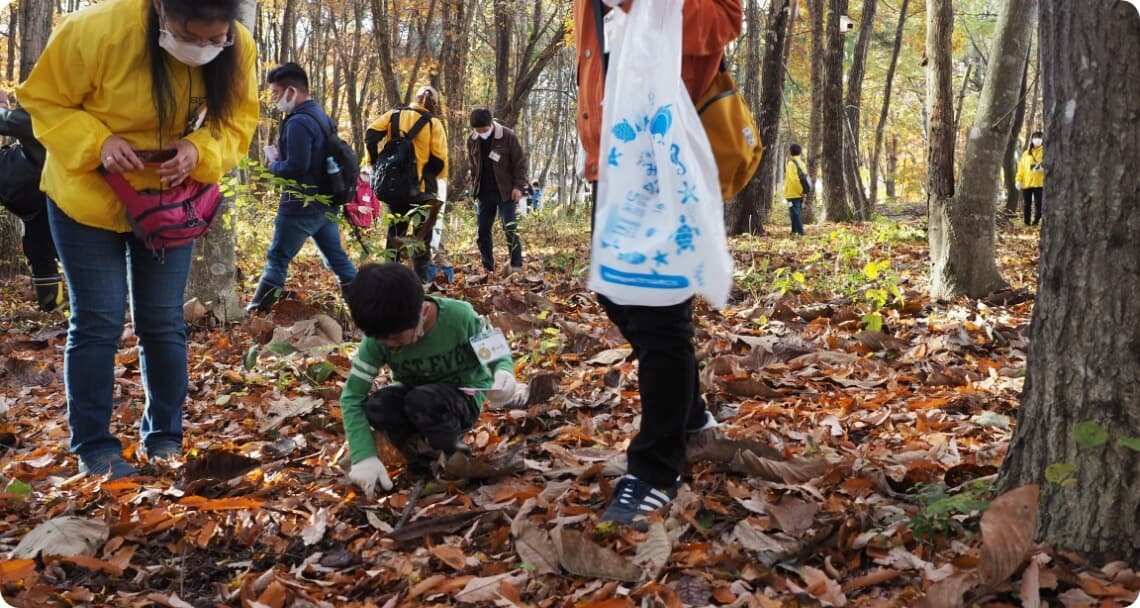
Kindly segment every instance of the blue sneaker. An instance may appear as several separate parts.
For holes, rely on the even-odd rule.
[[[677,489],[675,485],[669,488],[655,488],[635,476],[628,474],[619,479],[609,503],[599,520],[599,524],[610,521],[642,531],[647,530],[649,522],[646,516],[650,513],[666,507],[676,497]]]
[[[182,448],[180,443],[170,442],[168,441],[152,446],[144,448],[148,460],[153,461],[163,459],[174,459],[182,457]]]
[[[125,461],[119,452],[110,452],[87,457],[79,457],[79,473],[96,476],[107,476],[112,480],[137,474],[137,469]]]

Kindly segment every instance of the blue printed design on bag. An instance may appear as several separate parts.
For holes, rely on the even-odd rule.
[[[658,142],[662,142],[664,138],[668,133],[672,125],[672,112],[669,104],[657,109],[653,117],[649,122],[649,130],[651,135],[656,137]]]
[[[640,129],[635,129],[628,121],[623,119],[620,123],[614,125],[612,132],[616,138],[624,143],[629,143],[637,138],[637,131]]]
[[[601,279],[611,283],[658,289],[683,289],[690,285],[688,278],[678,275],[667,275],[654,273],[637,273],[625,272],[602,264],[599,268]]]
[[[700,231],[690,226],[686,223],[686,218],[682,215],[680,218],[680,225],[673,236],[674,241],[678,247],[677,254],[679,255],[686,250],[696,251],[694,244],[695,237],[700,235]]]
[[[694,269],[693,274],[695,280],[699,286],[704,286],[704,263],[702,262]]]
[[[622,154],[618,152],[616,147],[612,147],[608,159],[609,166],[615,167],[619,166],[619,160]]]
[[[683,182],[682,188],[676,192],[681,196],[680,204],[684,205],[690,202],[699,203],[700,199],[696,195],[695,186],[687,181]]]
[[[657,166],[655,162],[653,162],[653,155],[648,152],[643,153],[636,164],[643,167],[647,177],[656,177],[657,173]]]
[[[670,162],[676,167],[677,175],[682,176],[687,173],[687,169],[683,162],[680,161],[679,157],[681,150],[679,144],[673,143],[670,148],[671,152],[670,157]]]
[[[617,255],[617,258],[632,265],[639,265],[643,263],[648,259],[647,256],[639,252],[630,252],[626,253],[621,253]]]
[[[653,259],[656,264],[660,266],[664,266],[668,264],[667,253],[658,250]]]

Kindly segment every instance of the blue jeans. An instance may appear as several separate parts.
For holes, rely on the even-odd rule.
[[[791,234],[805,235],[802,219],[802,210],[803,198],[795,198],[793,199],[788,199],[791,225]]]
[[[341,243],[341,238],[337,224],[325,214],[301,215],[285,215],[278,213],[275,219],[275,232],[267,254],[267,262],[260,281],[278,289],[284,288],[289,265],[302,247],[307,239],[312,238],[322,258],[324,265],[335,273],[342,286],[352,281],[356,274],[356,268],[347,255]]]
[[[71,451],[86,461],[123,450],[121,442],[110,431],[114,390],[114,362],[124,324],[127,301],[130,297],[132,321],[140,352],[140,368],[147,400],[140,428],[143,444],[149,452],[159,447],[182,446],[182,410],[187,393],[188,374],[186,337],[183,312],[184,294],[192,256],[193,245],[165,250],[164,259],[160,261],[132,233],[118,233],[82,225],[71,219],[49,200],[47,210],[51,229],[69,287],[71,313],[64,362],[64,370]]]
[[[480,198],[478,202],[477,222],[478,230],[477,243],[484,268],[489,271],[493,271],[495,266],[493,251],[492,232],[496,211],[500,217],[508,242],[511,267],[522,267],[522,257],[521,244],[517,235],[517,223],[516,214],[517,204],[513,201],[502,201],[497,195],[492,194],[490,199]]]

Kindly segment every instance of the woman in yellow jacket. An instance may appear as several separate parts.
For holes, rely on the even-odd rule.
[[[811,183],[801,157],[803,148],[796,142],[789,145],[789,156],[785,169],[785,178],[784,195],[789,207],[791,227],[791,234],[805,235],[802,219],[802,206],[805,195],[811,192]]]
[[[79,457],[80,472],[117,478],[136,472],[123,458],[121,441],[109,431],[113,407],[115,354],[122,331],[129,296],[147,405],[141,421],[141,451],[153,460],[180,456],[182,447],[182,411],[187,392],[187,351],[182,306],[193,245],[166,249],[161,260],[133,235],[123,206],[108,185],[103,173],[122,174],[136,190],[164,188],[190,179],[215,184],[248,150],[259,112],[255,66],[256,49],[249,31],[236,22],[239,0],[106,0],[62,18],[29,78],[18,89],[19,99],[32,118],[35,135],[48,151],[41,185],[48,197],[47,212],[70,290],[71,317],[64,362],[71,450]],[[143,166],[144,151],[163,150],[163,161]]]
[[[380,152],[391,138],[391,119],[398,114],[398,129],[401,136],[413,130],[421,118],[425,121],[412,138],[415,155],[419,192],[409,200],[385,200],[378,190],[377,197],[388,206],[388,213],[402,219],[389,223],[387,249],[395,251],[397,262],[401,256],[403,240],[411,226],[417,242],[411,244],[415,249],[413,256],[413,264],[422,281],[426,282],[431,255],[428,245],[441,205],[441,196],[437,191],[437,178],[447,178],[448,152],[446,130],[440,118],[440,94],[433,86],[423,86],[418,91],[412,103],[405,107],[399,107],[385,113],[366,130],[365,141],[369,164],[373,167],[373,176],[378,175],[375,166],[379,159]],[[407,219],[411,211],[424,204],[431,205],[427,217],[413,223]]]
[[[1043,132],[1037,131],[1032,134],[1029,147],[1023,154],[1019,162],[1016,177],[1016,187],[1022,191],[1023,199],[1023,211],[1025,225],[1036,225],[1040,222],[1043,205],[1043,189],[1045,174],[1042,164],[1043,156]]]

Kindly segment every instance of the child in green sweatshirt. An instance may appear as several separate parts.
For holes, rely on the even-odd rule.
[[[433,449],[449,454],[458,451],[470,452],[460,438],[478,419],[484,400],[496,406],[527,398],[525,389],[514,378],[513,362],[509,354],[483,364],[474,345],[483,350],[488,329],[469,303],[441,297],[425,297],[419,277],[409,268],[396,263],[368,264],[360,267],[354,280],[344,290],[353,321],[367,336],[361,341],[339,401],[352,464],[348,477],[370,497],[378,482],[385,491],[393,488],[387,469],[377,455],[372,429],[384,432],[397,448],[420,434]],[[382,366],[390,368],[392,383],[372,393],[372,385]]]

